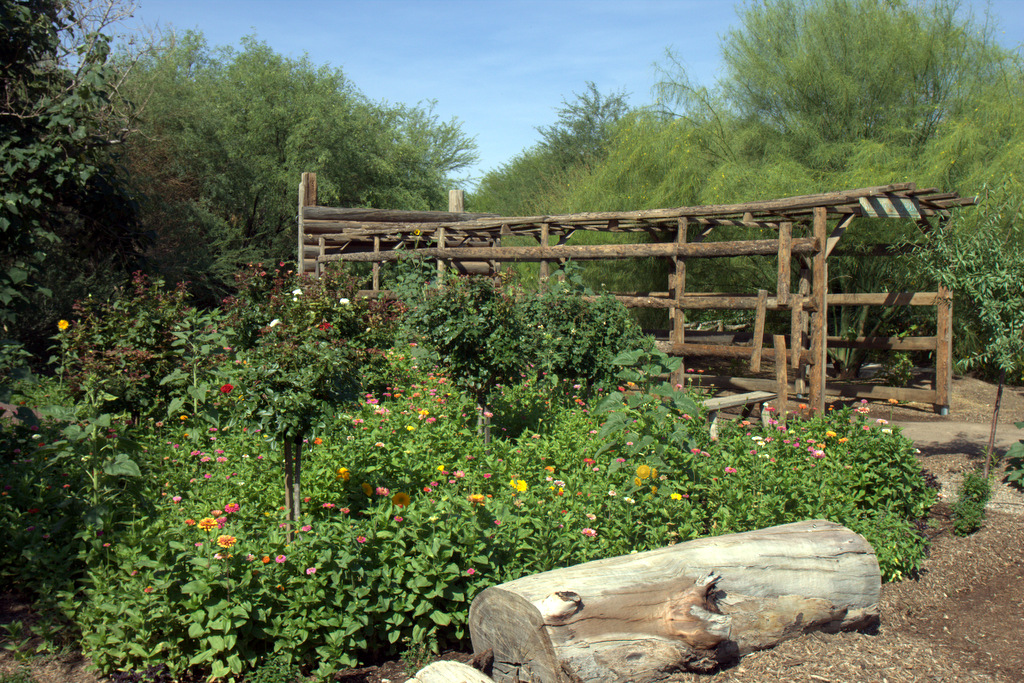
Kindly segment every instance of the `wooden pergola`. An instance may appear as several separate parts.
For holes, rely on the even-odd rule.
[[[461,213],[461,193],[449,212],[413,212],[316,206],[316,174],[304,173],[299,187],[298,258],[302,272],[319,274],[326,263],[372,263],[372,275],[363,296],[380,296],[380,264],[411,257],[436,260],[439,271],[451,268],[464,273],[495,273],[503,262],[539,261],[541,280],[549,277],[552,262],[657,257],[669,262],[667,291],[614,293],[625,306],[669,310],[670,327],[656,344],[669,354],[685,357],[748,358],[752,374],[760,372],[763,359],[775,361],[776,379],[701,376],[703,386],[743,391],[768,391],[784,406],[788,394],[806,394],[810,410],[822,412],[826,393],[849,398],[893,399],[934,404],[941,412],[948,410],[952,372],[951,292],[943,288],[933,292],[828,293],[828,259],[857,217],[912,220],[926,233],[948,218],[953,208],[975,204],[975,198],[904,183],[748,203],[635,211],[516,217]],[[930,389],[827,383],[827,347],[935,352],[935,377]],[[938,327],[934,336],[839,338],[826,335],[829,306],[936,306]],[[686,266],[691,259],[758,256],[777,259],[776,290],[745,294],[687,291]],[[736,345],[741,336],[685,331],[685,311],[711,309],[754,310],[754,331],[748,345]],[[581,231],[649,234],[651,242],[590,245],[569,243]],[[766,311],[788,311],[791,323],[788,335],[764,335]],[[711,240],[729,227],[759,228],[773,236],[769,239]],[[502,239],[513,236],[532,238],[533,246],[502,246]],[[892,245],[877,245],[881,253]]]

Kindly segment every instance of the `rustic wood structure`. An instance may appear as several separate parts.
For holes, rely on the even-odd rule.
[[[705,538],[652,551],[591,562],[526,577],[483,590],[472,602],[468,621],[476,655],[492,651],[492,677],[499,683],[578,683],[656,682],[682,671],[710,671],[745,654],[812,631],[869,630],[877,627],[881,576],[873,549],[863,538],[844,527],[825,520],[813,520],[733,535]]]
[[[614,296],[627,307],[668,308],[671,328],[665,331],[657,346],[671,355],[686,357],[714,356],[749,360],[751,373],[759,373],[764,360],[775,363],[775,379],[701,376],[703,386],[740,391],[772,391],[781,407],[789,395],[806,396],[811,411],[823,411],[825,392],[851,398],[875,398],[931,403],[944,412],[949,407],[952,370],[952,296],[946,288],[933,292],[828,293],[828,259],[857,217],[911,219],[925,232],[948,217],[952,208],[973,204],[975,199],[905,183],[742,204],[544,216],[512,217],[463,213],[459,202],[448,212],[417,212],[317,207],[315,174],[305,173],[299,187],[298,258],[303,272],[318,274],[328,262],[372,263],[372,274],[363,295],[380,297],[380,265],[411,256],[436,260],[439,271],[451,268],[464,273],[495,273],[503,262],[538,261],[542,280],[550,275],[550,266],[564,261],[656,257],[670,262],[667,291],[618,292]],[[828,346],[934,352],[936,370],[931,389],[889,387],[867,384],[830,384],[825,380]],[[937,328],[935,336],[842,338],[827,336],[827,315],[830,306],[936,306]],[[689,260],[748,255],[776,259],[777,279],[775,290],[747,294],[688,291],[685,266]],[[685,312],[710,309],[751,310],[756,315],[753,335],[685,331]],[[645,243],[587,245],[569,243],[573,236],[586,231],[648,234],[653,241]],[[766,311],[789,312],[789,335],[765,334]],[[771,236],[766,239],[716,240],[723,231],[736,226],[759,229]],[[531,237],[535,246],[502,246],[503,237]]]

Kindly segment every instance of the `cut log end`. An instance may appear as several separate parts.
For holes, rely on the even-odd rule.
[[[877,624],[880,575],[872,547],[850,530],[822,519],[753,532],[693,541],[663,549],[599,561],[527,577],[487,589],[475,599],[470,612],[470,628],[475,652],[494,650],[493,678],[498,682],[565,683],[614,683],[625,680],[654,683],[682,671],[707,672],[755,650],[763,649],[809,631],[869,630]]]

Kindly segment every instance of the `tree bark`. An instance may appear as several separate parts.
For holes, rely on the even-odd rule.
[[[992,456],[1000,409],[1001,400],[1006,373],[1005,369],[1001,371],[991,424],[990,437],[986,453],[983,475],[987,481],[989,476],[990,468],[992,461]]]
[[[874,552],[866,540],[844,527],[825,520],[815,520],[733,535],[701,539],[657,550],[598,561],[526,577],[486,589],[472,603],[469,620],[474,652],[494,651],[493,678],[500,683],[656,682],[682,671],[710,671],[749,652],[764,649],[807,632],[870,629],[877,625],[881,578]]]

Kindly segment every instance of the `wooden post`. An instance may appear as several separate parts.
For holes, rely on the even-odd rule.
[[[464,190],[449,190],[449,206],[448,211],[452,213],[460,213],[464,212]]]
[[[775,354],[776,382],[777,387],[776,391],[777,397],[775,401],[776,413],[778,424],[784,427],[787,421],[786,412],[788,401],[788,376],[786,358],[786,343],[784,335],[773,335]],[[793,355],[798,355],[795,350]]]
[[[549,277],[549,262],[546,260],[541,260],[539,268],[539,282],[543,285]],[[541,226],[541,231],[539,240],[542,247],[546,247],[549,245],[550,225],[544,222]]]
[[[322,264],[319,258],[326,254],[326,240],[322,235],[318,240],[318,246],[317,259],[314,268],[315,277],[319,278],[322,274]]]
[[[750,369],[752,373],[760,372],[766,312],[767,298],[767,291],[762,289],[758,291],[752,354],[751,355]]]
[[[685,310],[679,307],[681,303],[685,292],[686,270],[686,260],[676,255],[672,261],[672,273],[670,277],[669,284],[676,306],[669,310],[671,324],[670,341],[680,344],[684,343],[685,331]],[[687,239],[688,221],[687,217],[680,217],[677,222],[676,244],[685,244]],[[685,357],[683,357],[677,370],[673,374],[670,381],[674,384],[683,384],[685,376]]]
[[[824,413],[827,344],[826,340],[827,326],[827,268],[825,248],[826,241],[827,213],[825,207],[814,207],[813,212],[813,235],[819,242],[819,251],[813,256],[812,277],[812,299],[816,309],[811,317],[811,354],[809,407],[812,413]]]
[[[940,286],[938,290],[937,316],[935,389],[937,397],[937,403],[936,407],[942,416],[948,414],[951,401],[952,367],[952,310],[953,304],[951,291],[947,287]]]
[[[372,268],[372,289],[375,293],[380,291],[380,276],[381,266],[380,261],[374,261]],[[375,235],[373,243],[373,251],[379,254],[380,250],[380,235]]]
[[[783,222],[780,226],[778,261],[777,296],[779,305],[785,305],[789,303],[790,295],[790,282],[791,274],[790,270],[792,239],[792,222]]]
[[[305,264],[304,245],[305,239],[303,219],[303,207],[308,206],[317,206],[317,185],[315,173],[305,172],[301,176],[298,195],[297,258],[296,271],[301,274],[305,272]],[[316,266],[313,271],[316,272]]]
[[[801,262],[800,279],[798,287],[798,291],[801,307],[797,314],[799,318],[800,349],[808,348],[808,343],[810,332],[810,315],[802,306],[809,298],[811,289],[809,264],[806,258],[802,257]],[[801,359],[795,377],[797,394],[805,397],[808,393],[808,366]]]
[[[442,227],[437,229],[436,234],[437,244],[437,248],[442,249],[446,248],[446,233],[445,228]],[[446,269],[444,260],[438,257],[437,262],[437,269],[439,282],[443,281],[443,277]]]

